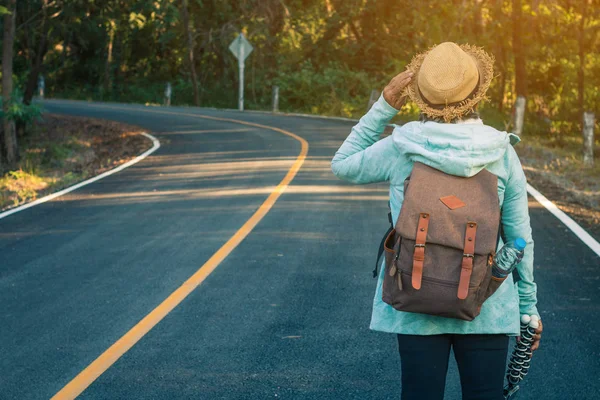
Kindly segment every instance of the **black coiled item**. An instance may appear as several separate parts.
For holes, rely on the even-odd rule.
[[[521,318],[520,339],[516,344],[510,359],[506,376],[508,383],[504,390],[504,399],[514,399],[519,388],[519,383],[527,374],[530,367],[532,352],[531,348],[533,343],[533,337],[538,326],[539,317],[535,316],[523,315]]]

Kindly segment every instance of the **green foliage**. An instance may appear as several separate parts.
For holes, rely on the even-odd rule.
[[[23,171],[32,174],[37,174],[41,171],[61,168],[73,161],[74,155],[83,152],[86,146],[80,143],[73,137],[64,137],[60,141],[40,139],[39,135],[34,134],[26,137],[21,141],[21,159],[20,166]]]
[[[496,57],[495,78],[489,92],[491,101],[481,108],[482,115],[498,128],[510,129],[511,109],[516,98],[514,57],[512,1],[453,0],[448,2],[393,0],[370,1],[358,0],[251,0],[245,1],[189,0],[190,23],[194,42],[194,64],[198,76],[201,105],[230,108],[237,107],[237,63],[227,47],[239,32],[244,32],[255,49],[246,61],[245,99],[247,109],[270,109],[272,85],[280,85],[280,106],[282,110],[358,117],[365,111],[371,89],[381,90],[394,75],[401,71],[415,54],[443,41],[481,45]],[[179,9],[182,1],[82,0],[49,3],[47,14],[39,13],[43,0],[31,0],[17,4],[17,35],[15,49],[15,70],[17,85],[24,86],[43,34],[41,29],[43,14],[48,16],[48,50],[43,60],[47,96],[82,99],[162,104],[166,82],[171,82],[173,88],[172,105],[193,104],[193,97],[185,36]],[[600,7],[595,0],[583,11],[581,2],[542,0],[522,3],[522,43],[526,61],[527,105],[525,134],[554,135],[579,134],[581,117],[578,80],[584,76],[583,108],[600,112]],[[415,118],[419,111],[408,105],[399,120]]]
[[[51,143],[47,143],[43,154],[42,161],[43,164],[59,167],[63,165],[64,161],[69,157],[72,152],[70,146],[66,146],[62,144]]]
[[[0,177],[0,204],[6,204],[11,197],[14,205],[30,200],[35,199],[37,195],[37,191],[46,187],[47,183],[40,177],[22,170],[15,170],[7,173],[4,177]]]
[[[16,122],[21,122],[27,126],[37,119],[41,117],[42,113],[42,109],[39,105],[33,104],[27,105],[21,102],[13,102],[10,106],[8,110],[8,117]]]
[[[18,124],[22,124],[27,127],[33,122],[41,117],[43,110],[39,105],[35,104],[26,105],[21,101],[17,99],[21,98],[19,91],[15,91],[12,96],[8,109],[7,115],[9,119],[14,121]],[[0,118],[4,118],[3,103],[3,98],[0,96]]]
[[[501,131],[509,131],[512,127],[510,126],[511,122],[510,117],[504,113],[499,111],[498,108],[489,103],[484,102],[478,108],[478,112],[487,125],[491,126]]]
[[[377,84],[367,73],[360,71],[353,71],[345,66],[332,62],[320,71],[315,68],[310,61],[304,61],[297,70],[292,69],[281,74],[275,81],[280,87],[281,104],[280,108],[284,111],[301,111],[315,114],[336,115],[348,117],[357,116],[366,111],[366,103],[371,91]]]

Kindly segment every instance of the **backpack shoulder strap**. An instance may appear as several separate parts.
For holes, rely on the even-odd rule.
[[[391,211],[391,206],[389,202],[388,203],[388,207],[389,211],[388,214],[388,218],[390,225],[390,226],[383,237],[380,243],[377,256],[374,270],[372,271],[373,275],[373,278],[377,278],[378,274],[378,269],[381,257],[384,251],[384,247],[386,238],[387,238],[390,233],[390,232],[394,230],[394,226]]]

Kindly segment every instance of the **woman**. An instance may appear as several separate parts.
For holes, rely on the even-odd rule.
[[[385,268],[380,271],[374,300],[370,329],[397,334],[402,370],[402,399],[443,399],[450,350],[452,346],[460,373],[463,399],[503,399],[502,393],[508,347],[508,336],[518,336],[520,314],[538,315],[536,289],[533,277],[533,251],[525,177],[519,160],[512,146],[521,140],[516,136],[484,125],[475,110],[478,103],[483,100],[493,77],[493,59],[480,48],[446,42],[414,57],[407,70],[394,77],[385,88],[381,97],[353,129],[332,160],[332,171],[340,178],[358,184],[390,181],[390,208],[394,221],[398,220],[404,196],[404,182],[411,172],[413,163],[419,162],[451,175],[470,177],[485,169],[498,177],[498,194],[502,212],[503,239],[510,241],[520,237],[527,241],[524,258],[517,268],[521,279],[515,284],[511,275],[482,306],[480,314],[472,321],[399,311],[382,301],[382,286]],[[384,128],[403,105],[407,96],[421,108],[421,120],[395,127],[391,136],[378,140]],[[541,320],[532,349],[538,349],[542,330]]]

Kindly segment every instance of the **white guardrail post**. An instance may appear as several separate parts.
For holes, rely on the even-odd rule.
[[[518,96],[515,105],[515,113],[514,130],[514,134],[521,136],[523,130],[524,118],[526,102],[526,98],[523,96]]]
[[[272,109],[273,113],[277,113],[279,110],[279,86],[275,85],[272,88]]]
[[[584,140],[583,145],[583,161],[585,167],[593,167],[594,163],[594,132],[595,114],[591,112],[584,112],[583,117],[583,136]]]

